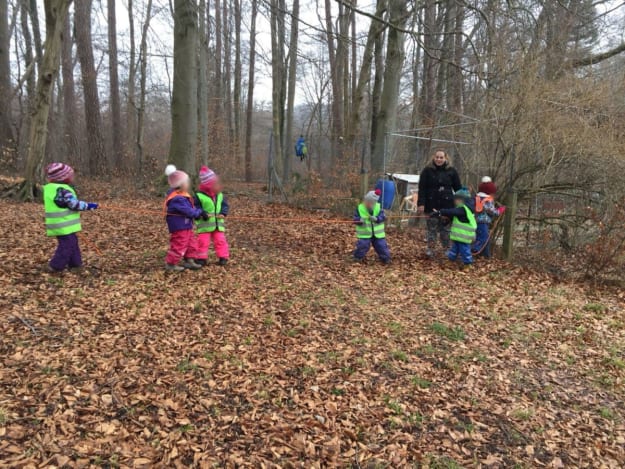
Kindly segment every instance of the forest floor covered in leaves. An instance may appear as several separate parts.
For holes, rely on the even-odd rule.
[[[479,263],[471,272],[423,259],[422,232],[387,230],[395,262],[386,268],[371,258],[365,266],[348,262],[354,239],[350,225],[231,221],[227,224],[233,259],[226,269],[212,264],[201,271],[167,275],[162,268],[169,235],[160,215],[162,199],[112,196],[113,191],[90,185],[80,195],[103,203],[103,210],[83,214],[85,273],[52,275],[42,270],[56,243],[44,236],[41,205],[0,201],[0,340],[0,467],[470,467],[625,467],[625,293],[561,281],[498,261]],[[263,204],[260,191],[244,186],[230,196],[232,215],[320,218],[320,214]]]

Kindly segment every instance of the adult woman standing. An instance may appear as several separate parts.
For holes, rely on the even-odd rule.
[[[454,192],[462,187],[458,173],[452,165],[448,154],[443,150],[439,149],[433,154],[431,162],[425,167],[420,176],[418,201],[419,211],[429,215],[435,210],[453,208],[453,202]],[[446,220],[437,217],[427,219],[427,247],[426,256],[433,257],[437,238],[440,237],[440,242],[445,249],[449,248],[450,242],[450,227]]]

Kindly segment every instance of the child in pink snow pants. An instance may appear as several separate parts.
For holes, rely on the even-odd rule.
[[[230,210],[227,202],[223,195],[223,187],[219,178],[213,171],[205,166],[203,166],[199,173],[200,184],[199,189],[196,193],[196,205],[201,208],[208,216],[196,222],[196,229],[198,234],[196,263],[204,266],[207,262],[209,249],[212,242],[214,247],[215,253],[218,258],[218,264],[223,266],[227,264],[229,257],[229,248],[225,233],[225,227],[224,220]]]
[[[164,205],[166,220],[170,234],[170,246],[165,259],[167,271],[178,272],[188,269],[196,270],[202,267],[193,261],[198,254],[194,229],[194,220],[202,218],[208,219],[207,214],[200,208],[195,206],[193,197],[189,194],[189,177],[185,172],[177,170],[174,165],[168,165],[165,172],[170,186]],[[178,264],[184,259],[182,265]]]

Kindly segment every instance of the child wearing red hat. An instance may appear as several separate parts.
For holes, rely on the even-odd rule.
[[[172,272],[180,272],[186,269],[196,270],[202,267],[193,261],[197,255],[196,241],[194,230],[194,221],[201,218],[208,219],[207,215],[200,207],[196,207],[193,197],[189,193],[190,183],[189,176],[183,171],[177,170],[174,165],[168,165],[165,170],[170,188],[164,204],[165,216],[170,234],[170,246],[165,259],[166,264],[165,269]],[[182,266],[178,264],[183,260]]]
[[[475,212],[477,223],[476,239],[472,247],[473,254],[482,256],[488,258],[491,256],[490,245],[490,230],[493,220],[499,215],[499,211],[495,205],[495,195],[497,191],[497,187],[489,176],[484,176],[479,186],[475,201]]]
[[[199,189],[196,193],[196,204],[203,209],[208,216],[206,219],[196,221],[196,229],[198,234],[196,264],[206,265],[208,258],[208,254],[211,243],[213,244],[216,256],[218,257],[218,264],[223,266],[227,264],[229,257],[229,246],[225,234],[225,225],[224,221],[229,212],[229,206],[223,194],[223,186],[220,179],[214,171],[205,166],[200,169],[199,176],[200,184]]]
[[[48,184],[43,186],[43,197],[44,203],[46,235],[52,237],[56,237],[58,242],[57,248],[47,267],[50,272],[60,272],[67,268],[78,269],[82,266],[82,259],[78,241],[77,234],[81,230],[80,211],[93,210],[98,209],[98,204],[81,201],[77,198],[76,192],[72,185],[74,177],[74,171],[72,167],[63,163],[50,163],[46,169]]]

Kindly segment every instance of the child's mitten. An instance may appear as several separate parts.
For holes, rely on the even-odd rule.
[[[87,206],[87,210],[94,210],[98,208],[99,206],[99,204],[95,203],[88,203]]]

